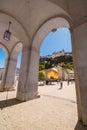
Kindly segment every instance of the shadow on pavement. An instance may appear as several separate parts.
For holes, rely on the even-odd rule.
[[[1,110],[7,107],[15,105],[20,103],[24,103],[23,102],[16,99],[17,98],[11,98],[13,99],[4,100],[0,101],[0,108]]]
[[[15,98],[13,98],[9,99],[0,101],[0,108],[1,110],[7,107],[8,107],[22,103],[27,102],[25,101],[21,101]],[[40,95],[37,96],[31,99],[28,100],[31,101],[31,100],[40,98]]]
[[[74,130],[87,130],[87,127],[82,124],[82,122],[77,122],[77,123]]]

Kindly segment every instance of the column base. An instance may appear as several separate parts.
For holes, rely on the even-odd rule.
[[[7,91],[14,91],[16,89],[14,87],[6,85],[5,87],[3,84],[0,84],[0,92]]]
[[[15,88],[4,88],[3,92],[4,91],[15,91]]]
[[[76,125],[75,130],[87,130],[87,126],[82,123],[84,122],[78,121]]]
[[[21,101],[26,101],[38,98],[40,98],[40,94],[39,96],[37,92],[17,92],[17,94],[16,98]]]

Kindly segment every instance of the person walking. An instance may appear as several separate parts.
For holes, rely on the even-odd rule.
[[[63,85],[62,79],[60,82],[60,88],[58,89],[62,89]]]
[[[69,85],[69,80],[67,80],[67,84]]]

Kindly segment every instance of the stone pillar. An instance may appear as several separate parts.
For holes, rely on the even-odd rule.
[[[4,74],[1,85],[1,87],[3,91],[6,90],[10,90],[11,88],[11,91],[14,87],[15,75],[17,62],[18,54],[17,52],[15,53],[13,53],[8,57],[7,62],[5,67]]]
[[[81,121],[82,121],[82,117],[81,106],[81,101],[80,88],[79,89],[80,85],[78,71],[78,67],[77,63],[78,65],[77,59],[77,55],[76,57],[77,50],[75,41],[74,36],[74,31],[71,31],[72,45],[73,61],[74,65],[74,70],[75,74],[74,72],[75,80],[75,84],[76,94],[77,106],[78,116],[78,120]],[[77,44],[78,44],[78,43],[77,42]]]
[[[39,97],[38,92],[38,77],[39,63],[40,51],[39,53],[40,48],[39,50],[37,46],[37,48],[33,47],[32,48],[31,55],[29,69],[28,76],[27,85],[26,86],[28,90],[28,95],[27,99],[33,99]]]
[[[9,60],[7,56],[6,58],[4,68],[2,78],[0,86],[0,91],[4,91],[5,82],[7,73],[8,60]]]
[[[84,125],[87,125],[87,59],[86,61],[87,53],[87,23],[86,23],[82,25],[81,25],[74,29],[72,33],[73,45],[73,50],[75,66],[76,80],[76,88],[77,96],[78,112],[78,116],[79,120],[83,122]]]
[[[25,101],[36,98],[38,94],[38,89],[37,91],[38,86],[37,81],[38,83],[38,73],[39,57],[39,53],[36,49],[32,48],[32,50],[30,52],[31,52],[31,56],[29,60],[29,51],[29,50],[24,51],[22,59],[21,69],[19,82],[17,94],[17,99],[24,101]]]
[[[28,92],[28,91],[26,87],[26,85],[28,74],[29,65],[30,59],[30,51],[28,47],[24,47],[22,53],[22,57],[20,69],[19,79],[17,91],[17,99],[22,101],[26,101],[27,99],[26,100]]]
[[[39,97],[38,92],[38,77],[39,63],[40,52],[38,51],[41,49],[37,49],[38,47],[37,48],[33,47],[32,46],[31,59],[30,60],[29,71],[27,83],[27,87],[29,91],[28,97],[29,99],[33,99]]]

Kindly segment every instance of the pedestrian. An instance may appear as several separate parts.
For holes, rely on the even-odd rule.
[[[62,89],[63,85],[63,83],[64,82],[60,81],[60,88],[58,89]]]
[[[68,86],[69,84],[69,79],[67,82]]]

